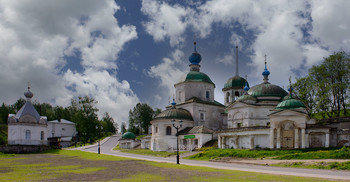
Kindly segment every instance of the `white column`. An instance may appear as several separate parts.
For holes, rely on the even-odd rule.
[[[218,135],[218,148],[221,149],[222,148],[221,143],[221,137],[222,136]]]
[[[281,148],[281,132],[280,134],[281,130],[280,128],[277,128],[277,139],[276,148],[279,148],[277,149]]]
[[[295,138],[294,143],[294,148],[299,148],[299,129],[297,129],[299,128],[295,129],[294,140]]]
[[[329,133],[326,133],[325,142],[325,147],[329,147]]]
[[[225,150],[226,148],[226,136],[223,136],[222,139],[222,145]]]
[[[237,143],[236,142],[237,136],[234,136],[233,139],[233,148],[236,149],[237,149]]]
[[[301,130],[301,148],[305,148],[305,130],[303,127]]]
[[[250,149],[254,149],[254,137],[252,134],[250,137]]]
[[[309,148],[309,142],[310,144],[309,139],[309,134],[305,134],[305,143],[306,141],[305,145],[306,143],[305,147],[308,148]]]
[[[271,128],[270,131],[270,147],[271,149],[274,148],[274,128]]]

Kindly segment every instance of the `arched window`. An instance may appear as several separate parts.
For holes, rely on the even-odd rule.
[[[26,140],[30,140],[31,138],[31,131],[30,130],[26,130],[25,133],[25,138]]]
[[[166,129],[166,135],[171,135],[171,126],[167,126]]]
[[[235,93],[236,98],[237,97],[239,97],[239,92],[237,90]]]
[[[231,93],[227,92],[226,97],[226,102],[229,103],[230,101],[230,94]]]
[[[206,98],[209,99],[210,97],[210,92],[208,91],[206,91]]]
[[[44,131],[41,131],[41,140],[44,140]]]

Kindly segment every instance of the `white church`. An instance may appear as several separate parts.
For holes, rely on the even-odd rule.
[[[9,114],[8,119],[8,145],[33,145],[31,146],[49,145],[48,138],[59,138],[60,142],[65,147],[70,145],[73,137],[76,133],[75,123],[63,119],[51,121],[47,121],[47,116],[40,116],[36,109],[34,107],[31,100],[34,94],[30,91],[30,87],[28,85],[28,91],[23,94],[26,98],[26,102],[16,114]]]
[[[234,77],[229,78],[222,89],[225,97],[224,105],[214,100],[214,90],[216,86],[211,80],[209,76],[200,71],[201,56],[196,49],[196,43],[194,43],[194,51],[189,58],[190,66],[190,70],[187,74],[183,76],[179,82],[174,84],[176,96],[173,102],[162,112],[151,121],[152,129],[152,134],[151,139],[147,139],[150,143],[150,149],[154,151],[167,151],[176,150],[178,136],[179,142],[180,150],[191,150],[200,148],[208,142],[218,139],[218,148],[246,149],[263,148],[279,149],[282,148],[297,148],[324,147],[350,145],[350,122],[345,122],[318,124],[315,120],[308,117],[307,109],[294,93],[292,87],[289,88],[289,93],[279,86],[268,82],[270,73],[267,67],[265,56],[265,68],[262,73],[263,79],[262,83],[251,87],[245,78],[239,76],[238,69],[238,47],[236,47],[236,73]],[[179,134],[177,137],[173,124],[179,128]]]

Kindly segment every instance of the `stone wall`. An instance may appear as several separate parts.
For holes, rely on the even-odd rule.
[[[13,145],[11,146],[0,146],[0,152],[5,153],[21,154],[26,153],[42,152],[53,148],[49,146],[41,146],[23,145]]]

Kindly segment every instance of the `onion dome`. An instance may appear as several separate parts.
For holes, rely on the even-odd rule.
[[[155,119],[184,119],[193,121],[193,120],[192,116],[190,112],[186,110],[185,109],[172,107],[172,108],[166,110],[162,112],[155,117]]]
[[[127,132],[122,135],[122,139],[135,139],[136,137],[134,133],[130,132]]]
[[[247,80],[245,84],[244,90],[246,93],[249,89],[249,86]]]
[[[248,94],[255,97],[280,97],[281,99],[285,97],[288,93],[285,90],[278,86],[273,84],[271,84],[267,82],[268,83],[262,83],[258,85],[254,86],[249,89]]]
[[[28,85],[28,91],[24,93],[24,95],[27,99],[31,99],[33,97],[33,93],[30,91],[30,87]]]
[[[246,83],[249,89],[249,85],[246,79],[245,79],[239,76],[235,76],[231,78],[227,80],[228,81],[224,84],[224,88],[223,90],[229,89],[232,88],[244,88],[246,85]]]
[[[204,82],[214,84],[210,78],[209,76],[204,73],[196,71],[190,71],[183,80],[180,81],[183,82]]]
[[[189,58],[189,62],[192,64],[197,65],[201,62],[201,58],[202,59],[200,54],[197,52],[196,47],[196,42],[194,42],[194,51],[190,57]]]
[[[290,95],[289,99],[285,100],[278,104],[276,108],[274,108],[278,110],[293,109],[301,109],[306,108],[304,104],[301,101],[291,97]]]

